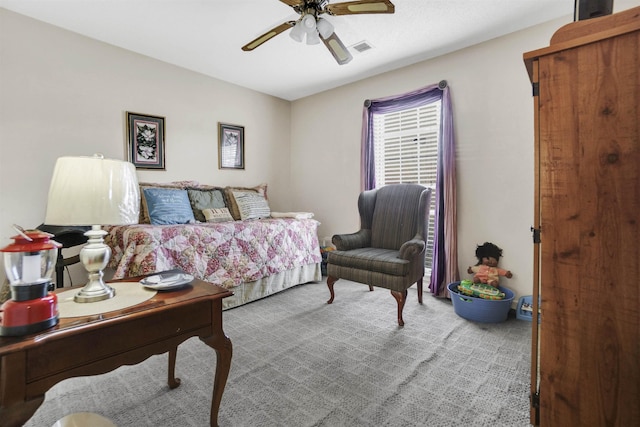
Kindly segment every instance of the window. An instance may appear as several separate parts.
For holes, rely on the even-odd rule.
[[[450,90],[446,80],[405,93],[376,99],[368,99],[364,101],[361,154],[361,190],[368,190],[377,187],[376,178],[374,131],[374,116],[408,111],[431,105],[439,115],[439,124],[433,127],[437,132],[437,169],[433,199],[437,198],[430,208],[435,214],[431,221],[434,225],[428,239],[430,259],[426,261],[431,267],[429,282],[429,289],[435,296],[448,296],[447,284],[459,280],[457,244],[456,191],[456,153],[453,120],[453,111]],[[422,130],[423,119],[416,119],[413,141],[419,143],[423,137],[426,145],[427,139],[422,135],[429,133]],[[404,133],[404,125],[399,132],[400,148],[409,148],[406,142],[409,138]],[[418,172],[419,182],[433,185],[421,175],[424,175]],[[391,168],[391,162],[384,161],[385,175]],[[417,144],[414,154],[423,151],[422,144]],[[408,173],[408,167],[401,166],[401,174]],[[408,153],[400,155],[410,159],[409,150],[402,150]],[[421,169],[423,162],[415,161]],[[390,174],[388,184],[394,179]],[[408,135],[411,126],[406,129]],[[398,163],[407,163],[398,159]],[[413,156],[419,157],[420,153]]]
[[[406,183],[417,183],[433,189],[430,208],[430,217],[426,253],[425,265],[429,271],[432,265],[434,244],[435,208],[436,201],[435,194],[437,169],[438,161],[438,143],[440,135],[441,100],[437,100],[424,106],[383,114],[373,114],[373,135],[376,188],[389,184]]]

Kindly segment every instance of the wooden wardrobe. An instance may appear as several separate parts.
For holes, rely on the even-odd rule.
[[[534,304],[539,301],[539,322],[532,322],[531,424],[545,427],[640,426],[640,44],[640,6],[617,14],[568,24],[554,34],[548,47],[523,54],[533,88],[535,135],[535,217],[532,229],[534,238]]]

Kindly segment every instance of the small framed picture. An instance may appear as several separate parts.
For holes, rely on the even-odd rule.
[[[165,118],[163,117],[127,112],[127,127],[128,159],[137,169],[144,169],[165,170]]]
[[[225,124],[218,122],[219,140],[219,148],[218,152],[219,164],[219,169],[244,169],[244,126]]]

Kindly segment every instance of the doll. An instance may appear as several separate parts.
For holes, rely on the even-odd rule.
[[[499,283],[499,276],[503,276],[509,278],[513,277],[510,271],[498,268],[498,262],[502,254],[502,249],[492,243],[486,242],[484,244],[478,246],[475,253],[478,260],[477,265],[468,267],[468,274],[474,274],[472,282],[487,284],[491,286],[498,287]]]

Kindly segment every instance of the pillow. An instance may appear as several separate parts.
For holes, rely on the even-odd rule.
[[[267,194],[267,184],[262,184],[255,187],[226,187],[224,189],[228,207],[232,216],[236,220],[241,220],[240,212],[233,193],[235,191],[248,192],[252,192],[257,193],[261,195],[266,199],[268,199]]]
[[[234,220],[229,211],[227,207],[223,208],[213,209],[203,209],[202,212],[205,218],[207,223],[216,223],[221,222],[234,221]]]
[[[185,189],[188,187],[198,187],[199,183],[196,181],[174,181],[176,182],[162,183],[145,183],[143,182],[139,183],[140,189],[140,209],[139,224],[149,224],[150,220],[145,196],[144,195],[144,188],[162,188],[181,189]]]
[[[265,218],[270,217],[270,209],[267,200],[260,194],[250,191],[246,192],[242,191],[233,191],[234,198],[237,204],[240,215],[240,219],[243,220]]]
[[[195,222],[195,220],[186,190],[155,188],[147,188],[143,190],[147,205],[151,225],[182,224]]]
[[[225,208],[226,206],[224,198],[223,189],[187,189],[188,195],[193,213],[196,220],[202,222],[207,221],[203,212],[204,209],[214,209]]]

